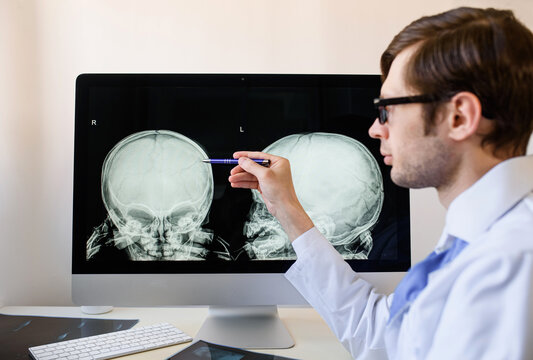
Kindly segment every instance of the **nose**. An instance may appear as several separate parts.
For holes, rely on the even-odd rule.
[[[164,219],[158,219],[160,220],[157,227],[155,234],[158,239],[159,240],[163,242],[167,241],[166,240],[166,228]]]
[[[368,132],[369,132],[370,137],[377,139],[387,139],[389,135],[388,130],[388,126],[387,128],[386,124],[382,124],[380,123],[378,118],[376,118],[374,122],[371,127],[370,127]]]

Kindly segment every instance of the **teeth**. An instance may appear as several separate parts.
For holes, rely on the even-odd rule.
[[[147,247],[145,246],[151,243],[154,242],[154,239],[146,237],[141,237],[140,242],[142,246]]]
[[[174,255],[174,251],[170,250],[164,250],[163,255],[165,257],[172,257]]]
[[[149,250],[148,253],[149,255],[154,257],[158,257],[158,258],[162,256],[162,253],[159,251],[155,251]]]
[[[130,259],[140,261],[167,260],[204,260],[209,253],[205,246],[213,241],[213,232],[207,229],[197,229],[189,233],[165,232],[164,237],[159,233],[153,235],[143,232],[138,234],[130,232],[123,228],[114,232],[112,240],[114,245],[119,249],[127,251]],[[219,258],[232,259],[228,252],[226,253],[216,253]],[[86,252],[92,257],[99,249],[94,246]],[[88,252],[92,249],[92,253]]]

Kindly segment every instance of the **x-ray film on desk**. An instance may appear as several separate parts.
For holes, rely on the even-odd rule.
[[[242,349],[224,346],[207,342],[201,340],[192,344],[183,350],[165,360],[297,360],[295,359],[280,356],[248,351]]]
[[[88,75],[78,78],[76,126],[75,205],[75,255],[86,270],[129,272],[184,271],[180,264],[187,262],[187,272],[254,272],[271,271],[274,265],[284,272],[297,258],[280,224],[269,212],[257,190],[231,189],[227,179],[232,166],[208,164],[201,160],[211,158],[231,158],[235,150],[257,150],[288,158],[298,198],[315,225],[350,264],[358,271],[404,271],[409,265],[409,199],[407,190],[396,187],[391,181],[379,154],[379,142],[368,137],[368,129],[375,117],[371,99],[379,94],[378,76],[307,75]]]

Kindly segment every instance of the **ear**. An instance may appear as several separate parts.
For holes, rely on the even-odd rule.
[[[448,135],[452,140],[459,141],[463,141],[476,134],[481,120],[481,103],[477,96],[467,91],[461,91],[453,96],[449,104],[451,110],[448,115],[448,127],[449,131]]]
[[[481,104],[477,96],[470,92],[459,92],[451,98],[449,105],[450,107],[447,119],[449,132],[449,136],[452,140],[459,141],[463,141],[476,134],[479,127],[482,116]]]

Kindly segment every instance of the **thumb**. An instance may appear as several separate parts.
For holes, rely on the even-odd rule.
[[[242,157],[240,158],[239,159],[239,165],[242,169],[258,178],[259,179],[267,170],[267,168],[258,164],[250,159],[246,157]]]

